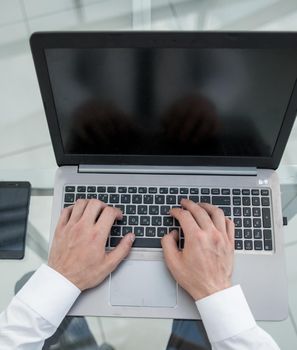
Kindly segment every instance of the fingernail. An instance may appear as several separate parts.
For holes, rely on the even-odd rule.
[[[135,239],[135,234],[134,233],[130,233],[127,235],[131,242],[133,243]]]

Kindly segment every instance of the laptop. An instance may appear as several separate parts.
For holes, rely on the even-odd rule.
[[[58,168],[55,180],[52,215],[51,242],[57,221],[63,207],[71,205],[79,198],[96,198],[122,210],[124,214],[123,220],[115,222],[106,245],[107,250],[113,249],[127,232],[134,231],[136,238],[130,255],[100,286],[82,293],[70,311],[69,315],[82,315],[195,319],[200,317],[193,300],[172,278],[164,263],[160,239],[175,226],[180,232],[179,249],[183,249],[183,236],[178,223],[167,213],[171,207],[179,206],[180,200],[185,197],[197,202],[207,202],[219,206],[235,223],[235,260],[233,283],[241,285],[255,318],[259,320],[281,320],[288,316],[288,302],[280,186],[276,172],[296,116],[297,102],[297,60],[296,33],[156,32],[44,32],[33,34],[30,41],[41,94]]]

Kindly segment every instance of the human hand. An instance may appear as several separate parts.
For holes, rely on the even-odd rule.
[[[72,206],[68,207],[63,210],[56,229],[48,261],[48,265],[68,279],[82,291],[94,287],[102,282],[119,264],[129,253],[135,237],[133,233],[129,233],[123,238],[118,246],[110,252],[105,252],[105,245],[114,221],[122,218],[122,213],[119,209],[110,207],[98,200],[94,199],[90,200],[79,200]]]
[[[171,273],[180,286],[184,288],[196,301],[221,290],[231,286],[231,279],[233,267],[234,245],[234,224],[230,219],[225,217],[222,210],[212,205],[205,203],[201,203],[197,204],[184,198],[181,203],[183,209],[179,208],[175,208],[170,211],[171,215],[178,220],[184,233],[184,249],[179,251],[177,245],[178,236],[175,230],[162,238],[162,245],[164,253],[165,261]]]

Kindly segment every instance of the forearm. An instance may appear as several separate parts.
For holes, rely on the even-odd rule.
[[[202,319],[211,344],[214,350],[249,350],[253,349],[270,350],[279,350],[279,348],[270,335],[258,327],[249,308],[240,286],[234,286],[197,301],[196,303]]]
[[[62,276],[44,264],[36,272],[26,284],[12,300],[8,307],[0,315],[0,346],[1,350],[12,349],[18,350],[29,349],[41,349],[45,340],[51,336],[56,330],[59,325],[80,293],[80,290]]]

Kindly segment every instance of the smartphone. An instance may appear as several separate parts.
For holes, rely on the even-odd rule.
[[[29,209],[31,186],[29,182],[0,182],[0,259],[21,259],[24,257],[25,249],[25,242]]]

